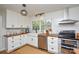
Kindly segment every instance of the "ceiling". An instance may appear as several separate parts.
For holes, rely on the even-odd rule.
[[[24,8],[28,11],[28,15],[31,16],[35,15],[36,14],[44,12],[44,13],[51,12],[58,10],[63,9],[67,7],[74,7],[79,6],[79,4],[27,4],[26,8]],[[21,4],[0,4],[0,8],[4,8],[12,10],[18,12],[20,12],[21,9],[24,9]]]

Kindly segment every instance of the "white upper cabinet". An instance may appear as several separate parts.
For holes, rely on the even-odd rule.
[[[17,13],[13,12],[14,11],[7,10],[6,15],[6,27],[9,28],[13,28],[17,27]]]
[[[75,20],[79,20],[79,7],[73,7],[75,8],[70,8],[69,11],[69,18]]]
[[[26,21],[28,20],[26,16],[22,16],[22,15],[16,12],[9,10],[7,10],[6,13],[6,28],[27,28],[28,23],[27,25],[28,22]]]

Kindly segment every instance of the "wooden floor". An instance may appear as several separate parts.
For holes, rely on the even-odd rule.
[[[27,45],[23,47],[12,52],[9,54],[49,54],[47,51],[35,48],[31,46]],[[6,54],[4,52],[0,54]]]

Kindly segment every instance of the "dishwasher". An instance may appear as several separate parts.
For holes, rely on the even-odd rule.
[[[47,50],[47,36],[42,35],[38,35],[38,48],[42,49]]]

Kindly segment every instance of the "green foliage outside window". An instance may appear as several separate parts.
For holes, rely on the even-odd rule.
[[[39,30],[39,28],[40,22],[38,21],[32,21],[32,24],[33,30]]]
[[[32,21],[32,29],[36,31],[36,32],[40,30],[41,30],[42,33],[45,29],[51,28],[51,24],[52,26],[51,21],[38,20],[34,20],[36,21]]]

